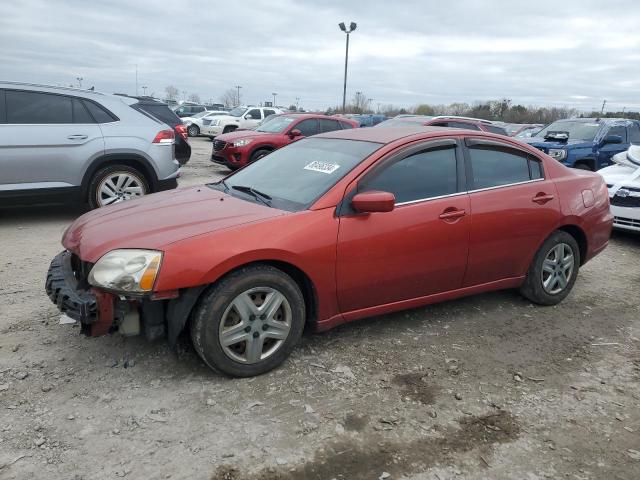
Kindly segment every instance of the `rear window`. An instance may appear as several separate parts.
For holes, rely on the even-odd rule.
[[[487,125],[484,125],[485,128],[488,132],[496,134],[508,136],[507,131],[503,128],[498,126],[492,125]]]
[[[351,124],[346,122],[339,122],[343,130],[344,129],[352,129],[355,127]]]
[[[167,105],[159,104],[145,104],[137,103],[132,105],[134,109],[145,112],[151,115],[157,119],[163,122],[172,127],[176,126],[182,122],[178,116]]]

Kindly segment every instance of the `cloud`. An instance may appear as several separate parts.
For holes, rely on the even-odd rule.
[[[169,7],[155,1],[97,0],[89,5],[79,0],[6,2],[0,22],[0,79],[68,85],[81,75],[85,85],[104,91],[134,93],[136,64],[139,84],[161,96],[166,85],[175,85],[181,92],[198,93],[204,99],[215,99],[233,85],[242,85],[243,100],[249,104],[271,99],[271,92],[279,92],[278,100],[287,105],[299,97],[306,108],[323,108],[341,103],[345,38],[336,23],[356,21],[359,28],[351,35],[348,92],[362,91],[376,103],[410,105],[422,102],[445,103],[509,97],[516,103],[566,105],[589,109],[606,98],[609,108],[639,109],[637,64],[640,45],[640,6],[636,0],[577,0],[528,2],[459,0],[455,2],[408,0],[401,2],[370,1],[260,0],[249,2],[199,2],[187,0]]]

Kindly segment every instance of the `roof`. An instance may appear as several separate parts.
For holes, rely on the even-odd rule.
[[[622,118],[617,118],[601,117],[595,118],[580,118],[560,119],[555,122],[583,122],[581,123],[590,122],[602,122],[625,121],[632,121],[632,119]]]
[[[71,92],[88,95],[106,95],[103,93],[88,89],[84,89],[72,87],[68,87],[57,85],[51,85],[30,83],[26,82],[4,81],[0,80],[0,88],[15,87],[13,88],[19,89],[20,87],[24,87],[47,90],[58,90],[62,92]]]
[[[457,134],[468,131],[465,129],[458,129],[443,127],[407,126],[409,127],[363,128],[333,131],[316,135],[312,138],[330,138],[365,141],[387,144],[408,136],[431,133],[440,133],[444,131],[452,131]],[[468,130],[476,135],[483,132]]]
[[[450,119],[463,120],[477,122],[487,124],[491,124],[495,123],[489,120],[470,117],[459,116],[451,115],[442,115],[440,116],[436,116],[432,118],[433,120],[440,119]]]

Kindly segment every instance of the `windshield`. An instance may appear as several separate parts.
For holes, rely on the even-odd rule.
[[[238,192],[245,187],[249,187],[259,193],[261,197],[268,197],[271,206],[290,211],[299,211],[307,208],[365,158],[383,145],[371,142],[337,139],[317,139],[311,138],[301,140],[282,148],[251,164],[228,177],[222,182],[209,186],[219,189],[225,186],[229,189],[227,193],[253,199],[251,195]]]
[[[551,132],[566,132],[569,136],[569,140],[575,140],[592,141],[601,126],[601,123],[595,122],[563,121],[557,121],[545,127],[535,135],[535,138],[543,139]]]
[[[200,118],[208,114],[209,112],[205,110],[205,111],[200,112],[191,116],[191,118],[198,119],[196,118]]]
[[[277,116],[270,119],[266,119],[255,131],[270,133],[283,133],[296,118],[289,116]]]
[[[392,127],[415,126],[424,126],[424,124],[430,117],[422,117],[418,118],[406,117],[400,117],[402,118],[390,119],[379,123],[374,127]]]
[[[237,107],[228,112],[228,115],[236,117],[239,117],[243,115],[247,110],[247,108],[243,107]]]

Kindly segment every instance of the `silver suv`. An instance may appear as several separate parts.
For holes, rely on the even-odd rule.
[[[149,193],[176,187],[179,165],[175,158],[175,143],[174,130],[151,115],[131,107],[139,101],[134,98],[104,94],[87,90],[9,82],[0,82],[0,206],[12,203],[74,201],[88,202],[93,209]]]

